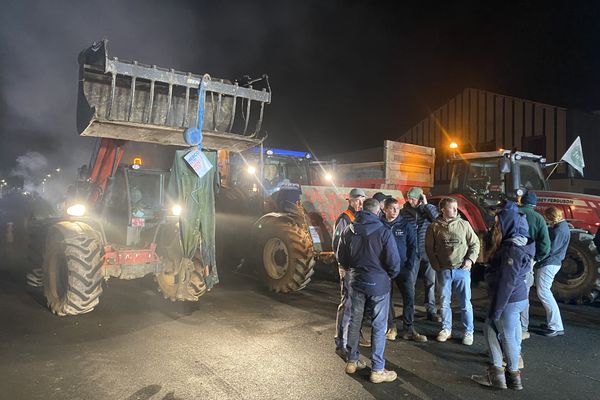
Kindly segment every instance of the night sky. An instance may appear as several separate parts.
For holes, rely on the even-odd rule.
[[[163,1],[3,1],[0,16],[0,174],[4,175],[15,168],[17,157],[36,150],[48,159],[48,168],[70,168],[88,161],[93,139],[77,137],[75,122],[77,83],[77,53],[98,39],[109,38],[109,55],[222,78],[269,74],[273,93],[272,103],[266,111],[264,128],[268,131],[270,145],[302,150],[308,147],[319,155],[382,145],[382,140],[399,136],[428,113],[468,86],[562,106],[591,110],[600,109],[600,2],[566,2],[559,6],[549,2],[450,2],[426,5],[348,1],[247,1],[243,2]]]

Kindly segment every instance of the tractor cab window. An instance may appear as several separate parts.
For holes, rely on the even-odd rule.
[[[244,190],[255,192],[259,189],[263,190],[265,194],[269,195],[279,190],[285,184],[291,183],[302,185],[308,184],[308,169],[304,160],[293,157],[275,155],[269,156],[265,155],[263,159],[262,176],[262,180],[260,177],[261,172],[259,155],[254,154],[245,157],[232,155],[230,159],[230,180],[231,184]]]
[[[308,173],[308,164],[306,161],[293,158],[294,159],[289,159],[286,165],[286,178],[290,180],[290,182],[302,185],[306,185],[309,184]]]
[[[148,210],[157,211],[162,209],[163,192],[162,188],[163,182],[163,176],[159,174],[135,171],[137,172],[129,171],[128,174],[129,192],[129,196],[131,203],[132,210],[135,211],[139,210],[143,212]]]
[[[308,184],[307,169],[304,163],[300,160],[290,157],[278,157],[274,156],[265,158],[264,162],[263,173],[264,178],[263,183],[264,188],[267,193],[272,193],[280,189],[282,185],[291,183],[301,185]]]
[[[505,177],[499,172],[497,159],[477,159],[473,160],[467,160],[455,164],[454,171],[450,187],[452,193],[461,193],[474,199],[476,203],[485,206],[489,206],[494,205],[505,198]]]
[[[275,162],[271,162],[274,160],[266,160],[263,169],[263,185],[267,191],[271,190],[277,187],[281,182],[284,178],[284,170],[282,164]]]
[[[546,190],[546,185],[545,180],[542,174],[539,164],[534,161],[530,160],[521,160],[519,164],[520,166],[520,171],[521,187],[530,190]]]

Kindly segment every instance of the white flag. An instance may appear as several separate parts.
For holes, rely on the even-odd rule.
[[[580,137],[578,136],[566,152],[561,159],[561,161],[564,161],[570,165],[574,168],[583,176],[583,169],[585,166],[584,159]]]

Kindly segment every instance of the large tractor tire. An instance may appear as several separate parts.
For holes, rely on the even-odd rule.
[[[597,298],[600,291],[600,258],[598,250],[593,242],[593,235],[580,231],[573,231],[571,234],[570,242],[566,257],[562,264],[561,268],[555,277],[553,288],[554,293],[558,299],[566,302],[585,303],[592,302]]]
[[[157,251],[163,264],[164,270],[156,275],[155,279],[158,285],[158,289],[162,294],[164,298],[173,301],[197,301],[199,297],[205,294],[207,290],[202,271],[201,266],[194,262],[194,260],[189,260],[182,265],[183,255],[183,251],[180,239],[180,234],[178,225],[170,225],[163,228],[160,233],[158,243]]]
[[[269,289],[278,293],[286,293],[303,289],[309,283],[314,272],[315,262],[310,234],[296,224],[289,221],[275,219],[263,224],[259,236],[259,265],[262,260],[262,271]]]
[[[97,233],[90,228],[77,224],[70,224],[72,229],[61,229],[54,227],[49,228],[44,257],[44,290],[48,306],[53,313],[60,316],[83,314],[92,311],[98,303],[102,290],[102,243]]]

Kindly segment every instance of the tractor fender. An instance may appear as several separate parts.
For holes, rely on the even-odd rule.
[[[297,219],[291,215],[287,213],[272,212],[264,215],[255,222],[252,227],[252,237],[255,238],[258,236],[264,226],[265,226],[276,221],[283,221],[299,225]]]
[[[94,229],[93,224],[89,224],[88,221],[79,221],[61,221],[54,224],[51,227],[56,229],[62,234],[64,238],[70,238],[82,234],[93,232],[103,239],[103,235],[101,235],[98,229]],[[101,240],[102,244],[104,244],[104,240]]]

